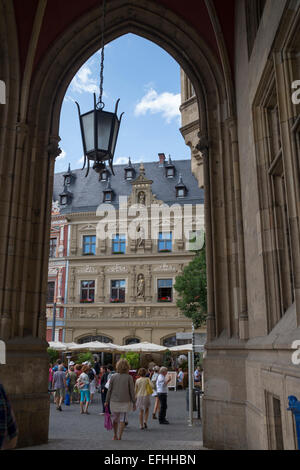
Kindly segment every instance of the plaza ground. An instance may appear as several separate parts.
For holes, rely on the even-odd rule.
[[[94,402],[89,409],[90,415],[80,415],[80,409],[78,403],[68,407],[63,405],[63,412],[57,411],[55,405],[51,401],[50,410],[49,443],[44,445],[28,448],[32,450],[198,450],[202,449],[202,429],[201,422],[195,418],[193,427],[188,426],[188,414],[186,410],[186,391],[170,391],[168,398],[168,408],[167,417],[170,423],[169,425],[160,425],[158,421],[152,419],[152,405],[148,423],[148,429],[140,431],[139,426],[138,412],[129,414],[129,424],[124,432],[122,441],[112,441],[113,431],[108,432],[104,427],[104,416],[98,416],[102,410],[100,394],[96,393]],[[151,399],[153,405],[155,399]]]

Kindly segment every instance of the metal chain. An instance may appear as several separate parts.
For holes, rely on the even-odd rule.
[[[105,105],[103,101],[102,100],[103,96],[103,92],[104,72],[104,40],[105,26],[106,6],[106,0],[103,0],[103,4],[102,23],[102,45],[101,58],[100,79],[100,91],[99,100],[96,106],[100,108],[100,109],[104,109]]]

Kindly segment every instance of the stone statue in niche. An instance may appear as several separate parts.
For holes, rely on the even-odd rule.
[[[145,295],[145,280],[143,275],[141,273],[138,277],[137,284],[137,298],[140,299],[144,299]]]
[[[145,240],[145,232],[143,227],[139,227],[138,233],[139,233],[138,241],[137,246],[138,244],[138,248],[142,248],[144,246]]]
[[[139,191],[138,198],[138,203],[142,205],[145,205],[145,194],[142,190],[140,193]]]

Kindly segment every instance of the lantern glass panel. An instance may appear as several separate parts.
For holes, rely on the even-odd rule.
[[[84,136],[86,147],[86,149],[87,153],[88,153],[94,150],[95,145],[94,144],[94,111],[91,112],[86,114],[82,116],[82,121]]]
[[[109,149],[110,138],[113,115],[114,114],[101,111],[97,111],[98,141],[98,149],[101,150],[108,151]]]
[[[114,155],[116,145],[119,129],[120,123],[119,121],[115,116],[114,120],[114,124],[113,135],[111,149],[111,154]]]

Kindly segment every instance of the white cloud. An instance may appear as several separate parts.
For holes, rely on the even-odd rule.
[[[179,109],[181,102],[181,98],[180,94],[176,94],[165,92],[158,94],[152,87],[143,97],[140,102],[136,105],[135,110],[135,116],[145,115],[148,111],[152,114],[161,113],[165,119],[167,123],[170,123],[172,119],[180,117],[180,113]]]
[[[128,163],[128,157],[118,157],[114,162],[115,165],[123,165]],[[143,161],[142,157],[140,158],[131,158],[131,160],[132,164],[137,163],[141,163]]]
[[[60,155],[56,158],[56,162],[57,161],[65,159],[66,155],[66,152],[62,149],[61,148],[61,152]]]
[[[84,156],[82,156],[78,161],[77,163],[83,165],[84,163]]]
[[[97,81],[96,79],[92,77],[92,70],[85,64],[78,72],[73,79],[71,83],[73,92],[84,93],[86,92],[91,93],[97,93],[98,91]]]

